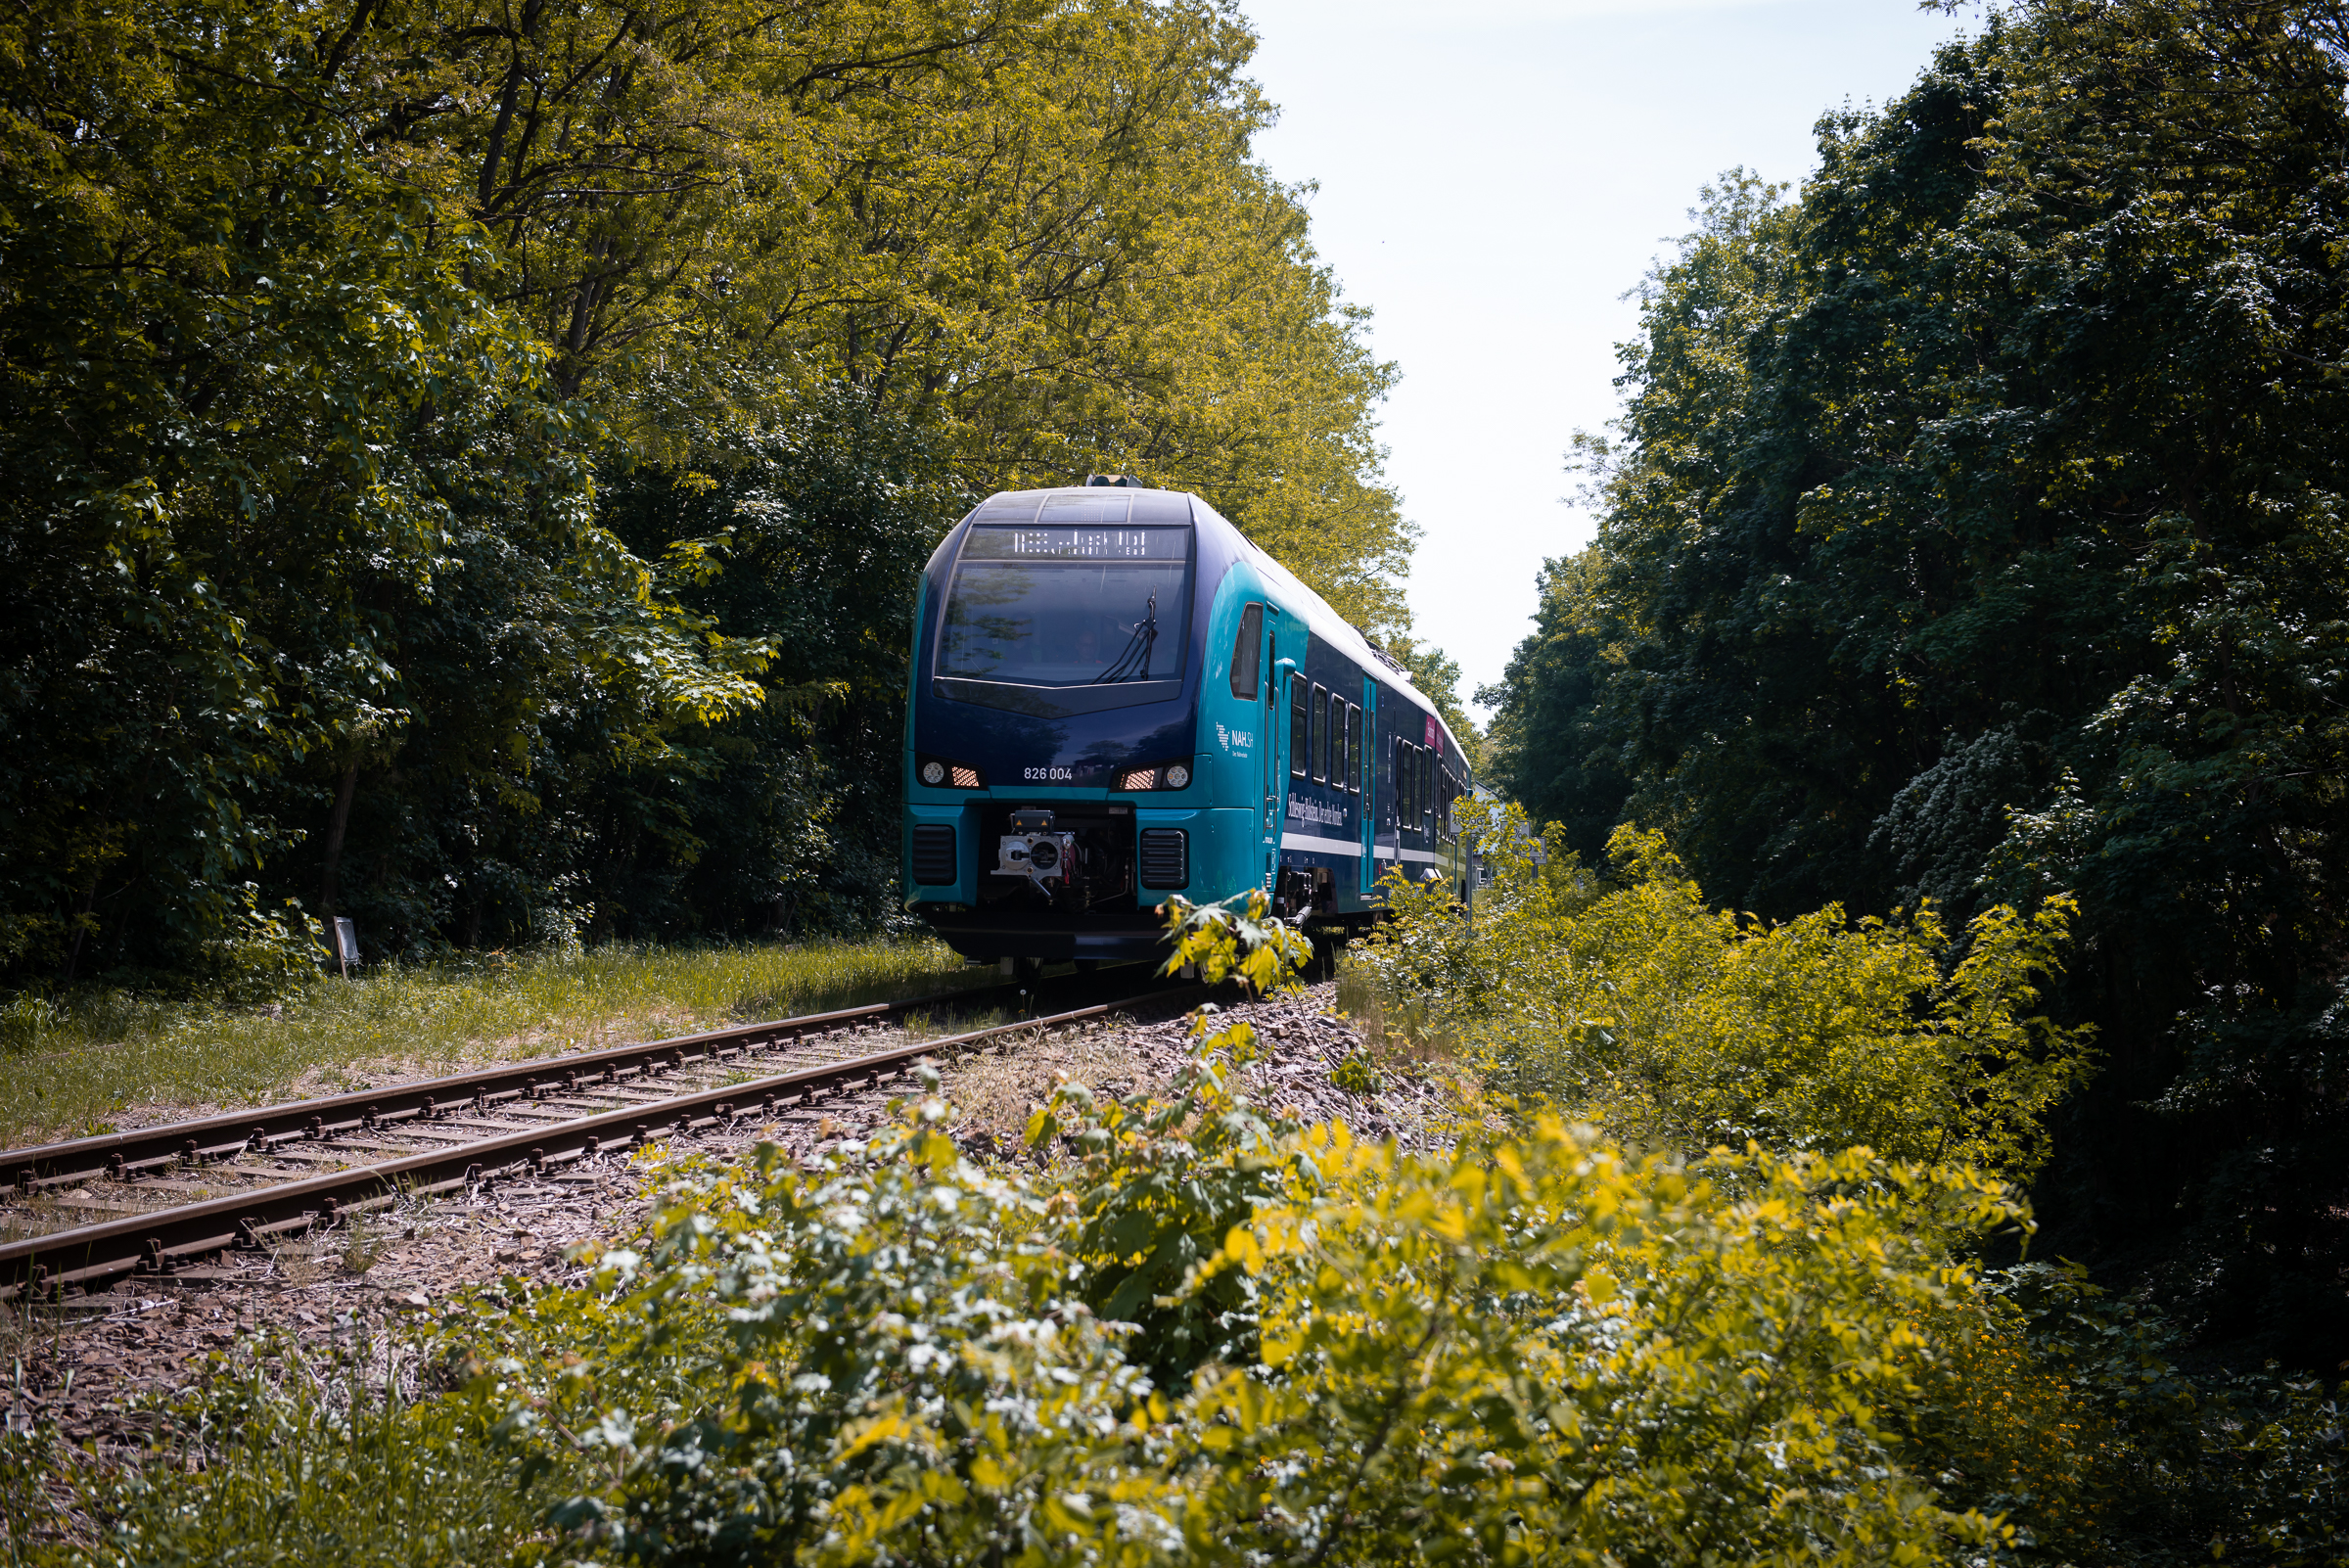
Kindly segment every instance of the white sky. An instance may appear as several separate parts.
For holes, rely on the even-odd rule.
[[[1463,696],[1497,677],[1531,623],[1542,562],[1589,542],[1591,520],[1567,504],[1563,455],[1574,429],[1599,430],[1616,412],[1614,345],[1635,331],[1635,307],[1621,298],[1683,231],[1701,184],[1740,163],[1773,180],[1800,180],[1817,163],[1812,125],[1830,107],[1885,102],[1907,90],[1940,42],[1978,27],[1978,15],[1920,14],[1911,0],[1242,0],[1263,40],[1252,72],[1283,114],[1257,151],[1280,179],[1320,183],[1312,205],[1314,243],[1352,300],[1374,309],[1372,347],[1404,374],[1381,418],[1392,479],[1424,534],[1408,587],[1418,634],[1460,661]]]

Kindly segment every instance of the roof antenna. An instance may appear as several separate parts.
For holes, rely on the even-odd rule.
[[[1148,487],[1138,477],[1121,474],[1089,474],[1083,482],[1085,487],[1101,486],[1138,488]]]

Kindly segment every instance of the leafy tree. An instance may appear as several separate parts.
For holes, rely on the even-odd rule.
[[[539,392],[539,347],[467,283],[481,237],[460,227],[433,245],[434,209],[379,167],[319,104],[347,65],[334,42],[267,10],[186,33],[181,18],[73,7],[7,26],[4,208],[6,400],[0,460],[16,480],[0,509],[10,605],[0,796],[21,827],[0,853],[9,958],[45,967],[153,962],[186,969],[239,926],[239,892],[302,832],[289,816],[313,769],[341,772],[412,718],[406,616],[439,614],[452,576],[472,589],[494,556],[535,580],[532,651],[607,691],[624,732],[649,736],[680,715],[714,719],[750,699],[741,651],[711,647],[647,590],[647,572],[595,524],[574,411]],[[499,705],[477,686],[467,706],[486,719]]]
[[[1876,915],[1932,896],[1958,915],[2067,892],[2079,899],[2082,950],[2059,1005],[2099,1028],[2106,1065],[2096,1089],[2065,1117],[2042,1199],[2056,1236],[2158,1279],[2199,1327],[2333,1362],[2349,1329],[2327,1285],[2349,1253],[2338,1176],[2349,1110],[2337,1087],[2340,967],[2326,913],[2344,898],[2341,562],[2343,291],[2336,262],[2348,199],[2342,21],[2331,6],[2044,2],[2004,10],[1884,111],[1822,120],[1820,169],[1790,208],[1748,180],[1710,192],[1698,231],[1649,282],[1641,339],[1626,350],[1627,415],[1600,484],[1605,513],[1596,553],[1580,566],[1608,631],[1604,664],[1529,647],[1511,683],[1514,715],[1544,714],[1543,745],[1620,763],[1632,785],[1621,813],[1666,826],[1699,881],[1775,919],[1831,901]],[[1556,773],[1596,813],[1610,785]]]
[[[1476,698],[1496,710],[1485,748],[1486,775],[1497,788],[1537,821],[1564,824],[1564,844],[1587,862],[1598,863],[1630,789],[1630,781],[1609,752],[1606,735],[1597,722],[1597,698],[1627,639],[1622,627],[1611,624],[1599,590],[1604,559],[1593,550],[1547,564],[1541,579],[1535,632],[1519,646],[1500,681],[1479,689]]]
[[[209,0],[33,8],[0,23],[0,276],[7,620],[0,799],[23,829],[0,849],[0,970],[13,979],[214,973],[265,951],[299,965],[309,939],[286,900],[359,917],[377,952],[544,939],[853,926],[885,917],[896,853],[886,761],[899,723],[909,571],[973,495],[1112,468],[1200,489],[1362,622],[1399,629],[1410,533],[1381,479],[1370,416],[1392,380],[1307,243],[1303,206],[1249,160],[1268,109],[1241,73],[1254,40],[1221,5],[981,0],[647,8],[599,0],[304,0],[224,9]]]
[[[391,153],[499,242],[489,292],[530,316],[554,356],[558,391],[588,395],[636,450],[689,468],[728,445],[730,424],[788,423],[802,401],[851,388],[871,413],[943,434],[968,484],[985,490],[1117,469],[1201,491],[1359,620],[1401,625],[1400,575],[1412,537],[1381,484],[1369,416],[1395,376],[1361,349],[1359,323],[1308,245],[1302,203],[1249,161],[1248,140],[1271,111],[1240,73],[1254,40],[1237,17],[1216,4],[1052,6],[1037,0],[861,1],[780,8],[720,4],[661,13],[625,4],[379,8],[365,15],[359,47],[380,62]]]

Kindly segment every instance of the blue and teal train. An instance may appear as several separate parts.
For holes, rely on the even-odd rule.
[[[1147,957],[1165,942],[1161,905],[1175,893],[1199,903],[1262,887],[1278,914],[1321,938],[1360,932],[1378,915],[1381,880],[1392,868],[1470,894],[1472,878],[1452,811],[1472,782],[1458,741],[1400,667],[1199,497],[1098,475],[1081,486],[996,493],[955,526],[930,560],[918,594],[904,762],[904,869],[910,908],[964,956],[1013,965]]]

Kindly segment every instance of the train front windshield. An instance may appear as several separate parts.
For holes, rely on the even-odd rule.
[[[1047,687],[1105,686],[1180,677],[1187,644],[1191,530],[1177,527],[973,527],[964,540],[949,592],[936,672],[942,676]]]

